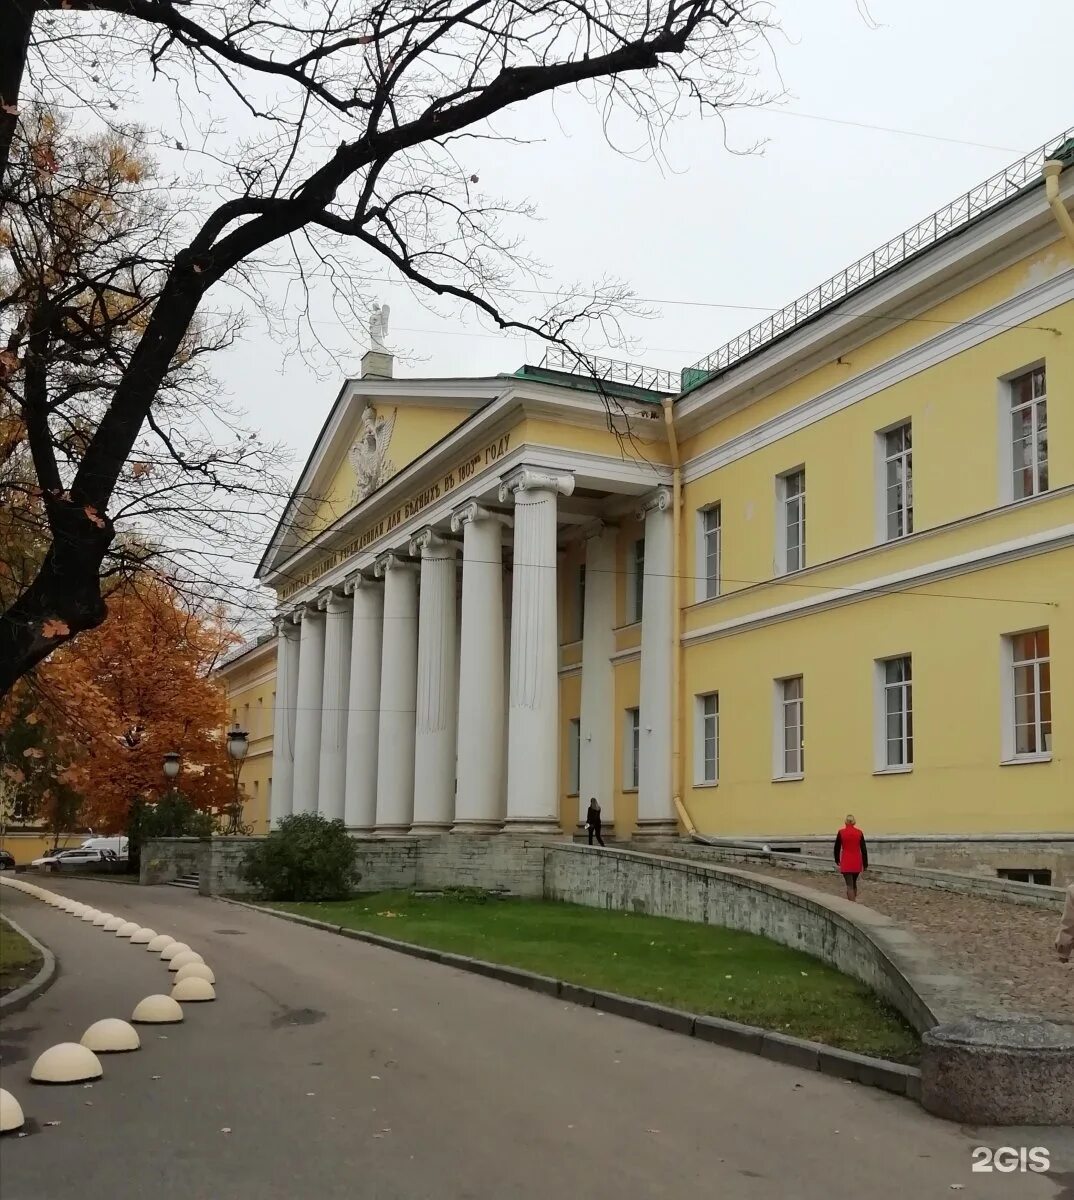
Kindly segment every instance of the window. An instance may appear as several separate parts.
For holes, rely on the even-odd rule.
[[[1001,879],[1047,886],[1052,886],[1052,871],[1048,869],[1007,869],[999,868],[996,876]]]
[[[586,566],[583,562],[578,568],[576,592],[577,616],[576,625],[578,641],[582,639],[584,635],[585,603],[586,577]]]
[[[790,573],[803,569],[806,564],[806,516],[805,471],[803,467],[780,478],[780,525],[779,534],[782,552],[780,565],[783,572]]]
[[[889,541],[904,537],[913,532],[912,445],[912,428],[909,422],[882,434],[884,454],[884,493],[885,537]]]
[[[784,778],[798,778],[804,774],[804,688],[803,677],[797,676],[777,681],[777,735],[776,776]]]
[[[574,718],[569,720],[568,727],[568,772],[567,791],[568,795],[578,795],[580,788],[580,719]]]
[[[1049,642],[1048,628],[1010,636],[1006,641],[1010,656],[1008,722],[1010,735],[1007,739],[1007,758],[1050,756],[1052,743]]]
[[[696,696],[697,709],[695,782],[699,784],[714,784],[718,782],[719,764],[719,705],[718,692]]]
[[[640,711],[637,707],[626,709],[625,720],[624,790],[634,790],[638,788],[640,771]]]
[[[1012,495],[1015,500],[1035,495],[1048,490],[1046,378],[1044,365],[1042,365],[1009,380],[1013,484]]]
[[[911,656],[901,656],[877,662],[881,690],[880,707],[882,726],[881,743],[877,767],[881,770],[910,768],[913,763],[912,670]]]
[[[699,544],[698,551],[700,583],[698,599],[714,598],[720,594],[722,537],[721,532],[721,509],[718,504],[702,510],[699,514]]]
[[[638,622],[642,619],[643,605],[645,550],[644,536],[634,541],[631,548],[628,575],[627,617],[628,624]]]

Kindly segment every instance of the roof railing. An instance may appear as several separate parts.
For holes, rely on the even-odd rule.
[[[569,351],[559,347],[548,347],[539,366],[552,370],[557,370],[667,394],[678,393],[680,384],[679,372],[660,369],[632,362],[595,357]]]
[[[791,330],[946,236],[1000,205],[1039,179],[1044,162],[1051,158],[1074,158],[1074,131],[1074,126],[1066,130],[847,267],[681,372],[681,390],[695,386],[709,375],[725,370],[781,335]]]

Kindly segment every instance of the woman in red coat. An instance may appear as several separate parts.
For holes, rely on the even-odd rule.
[[[837,834],[834,845],[834,857],[838,870],[842,873],[846,886],[847,899],[853,901],[857,900],[857,881],[860,873],[868,868],[868,853],[865,839],[852,814],[847,814],[844,826]]]

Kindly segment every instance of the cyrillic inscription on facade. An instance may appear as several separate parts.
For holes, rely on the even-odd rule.
[[[385,517],[299,575],[294,576],[279,592],[279,599],[284,600],[377,541],[398,526],[407,521],[504,456],[510,448],[511,433],[507,433],[466,458],[432,485],[425,488]]]

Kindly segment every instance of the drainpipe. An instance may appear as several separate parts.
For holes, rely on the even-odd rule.
[[[683,802],[682,795],[683,789],[682,754],[683,734],[680,703],[682,671],[681,621],[682,607],[681,535],[682,517],[682,482],[679,450],[675,428],[674,399],[666,396],[662,402],[672,468],[673,564],[672,690],[671,705],[672,738],[671,791],[675,808],[680,820],[691,835],[696,835],[696,828]]]
[[[1046,190],[1046,198],[1054,216],[1062,232],[1074,247],[1074,223],[1063,201],[1059,195],[1059,178],[1064,168],[1064,163],[1058,160],[1050,159],[1044,163],[1043,168]]]

